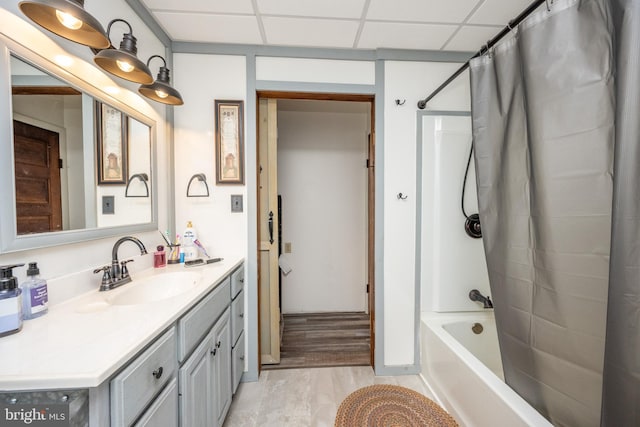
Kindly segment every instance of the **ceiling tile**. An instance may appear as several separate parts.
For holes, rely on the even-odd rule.
[[[373,22],[366,22],[357,47],[373,49],[378,48],[420,49],[439,50],[442,46],[458,27],[454,25],[408,24]]]
[[[365,0],[325,0],[321,1],[315,0],[257,0],[259,12],[264,15],[304,16],[309,17],[347,18],[360,19],[363,9]]]
[[[499,33],[503,27],[499,26],[492,27],[488,26],[470,26],[464,25],[443,48],[443,50],[476,52],[489,40]]]
[[[273,45],[293,45],[298,46],[321,47],[352,48],[359,25],[358,21],[331,20],[325,19],[313,19],[270,17],[262,17],[266,35],[267,43]]]
[[[251,0],[235,0],[231,1],[225,0],[190,0],[186,1],[164,0],[141,0],[146,7],[151,10],[180,11],[192,11],[218,13],[238,13],[253,14],[254,12]]]
[[[158,12],[154,14],[173,41],[191,41],[225,43],[256,44],[263,44],[255,16],[241,16],[163,12]]]
[[[441,23],[462,23],[471,11],[481,0],[396,0],[392,1],[386,0],[371,0],[367,16],[367,19],[373,20],[396,21]]]
[[[501,0],[485,0],[468,21],[468,23],[475,24],[482,24],[506,26],[510,20],[514,18],[527,8],[531,4],[531,0],[511,0],[507,1]]]

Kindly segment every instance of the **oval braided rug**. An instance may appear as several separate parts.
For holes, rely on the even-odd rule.
[[[437,404],[420,393],[403,387],[392,385],[373,385],[359,389],[345,398],[338,409],[334,427],[454,427],[458,426],[455,420],[443,409]]]

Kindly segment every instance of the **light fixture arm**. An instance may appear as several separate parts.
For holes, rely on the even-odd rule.
[[[158,55],[154,55],[148,58],[146,65],[149,67],[150,63],[152,59],[157,58],[161,59],[163,63],[163,67],[166,68],[167,66],[166,61],[163,56]]]
[[[127,21],[123,19],[118,18],[113,20],[108,24],[107,31],[107,36],[110,42],[110,30],[112,25],[116,22],[121,22],[127,25],[129,31],[123,34],[123,38],[120,45],[120,50],[128,52],[135,56],[137,53],[137,40],[133,33],[131,25]]]
[[[107,28],[107,35],[110,39],[110,31],[112,24],[114,24],[116,22],[121,22],[127,25],[127,26],[129,30],[128,34],[132,34],[132,27],[126,20],[118,18],[110,21]]]

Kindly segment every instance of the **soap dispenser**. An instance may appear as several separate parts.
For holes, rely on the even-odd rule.
[[[21,286],[23,293],[22,297],[23,301],[23,312],[24,320],[32,319],[43,315],[48,312],[48,293],[47,282],[39,276],[40,272],[36,262],[30,262],[27,271],[27,281],[23,282]]]
[[[24,264],[17,264],[13,265],[0,266],[0,337],[19,332],[22,327],[23,318],[22,307],[22,292],[18,285],[17,278],[13,276],[13,268],[24,266]]]

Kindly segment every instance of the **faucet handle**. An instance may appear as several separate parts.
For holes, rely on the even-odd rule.
[[[110,285],[112,281],[111,272],[111,266],[107,265],[100,268],[95,269],[92,273],[96,274],[103,271],[103,275],[101,281],[100,291],[110,290]]]
[[[121,277],[124,278],[129,276],[128,268],[127,268],[126,264],[127,264],[134,261],[133,259],[128,259],[130,260],[125,260],[121,261]]]

